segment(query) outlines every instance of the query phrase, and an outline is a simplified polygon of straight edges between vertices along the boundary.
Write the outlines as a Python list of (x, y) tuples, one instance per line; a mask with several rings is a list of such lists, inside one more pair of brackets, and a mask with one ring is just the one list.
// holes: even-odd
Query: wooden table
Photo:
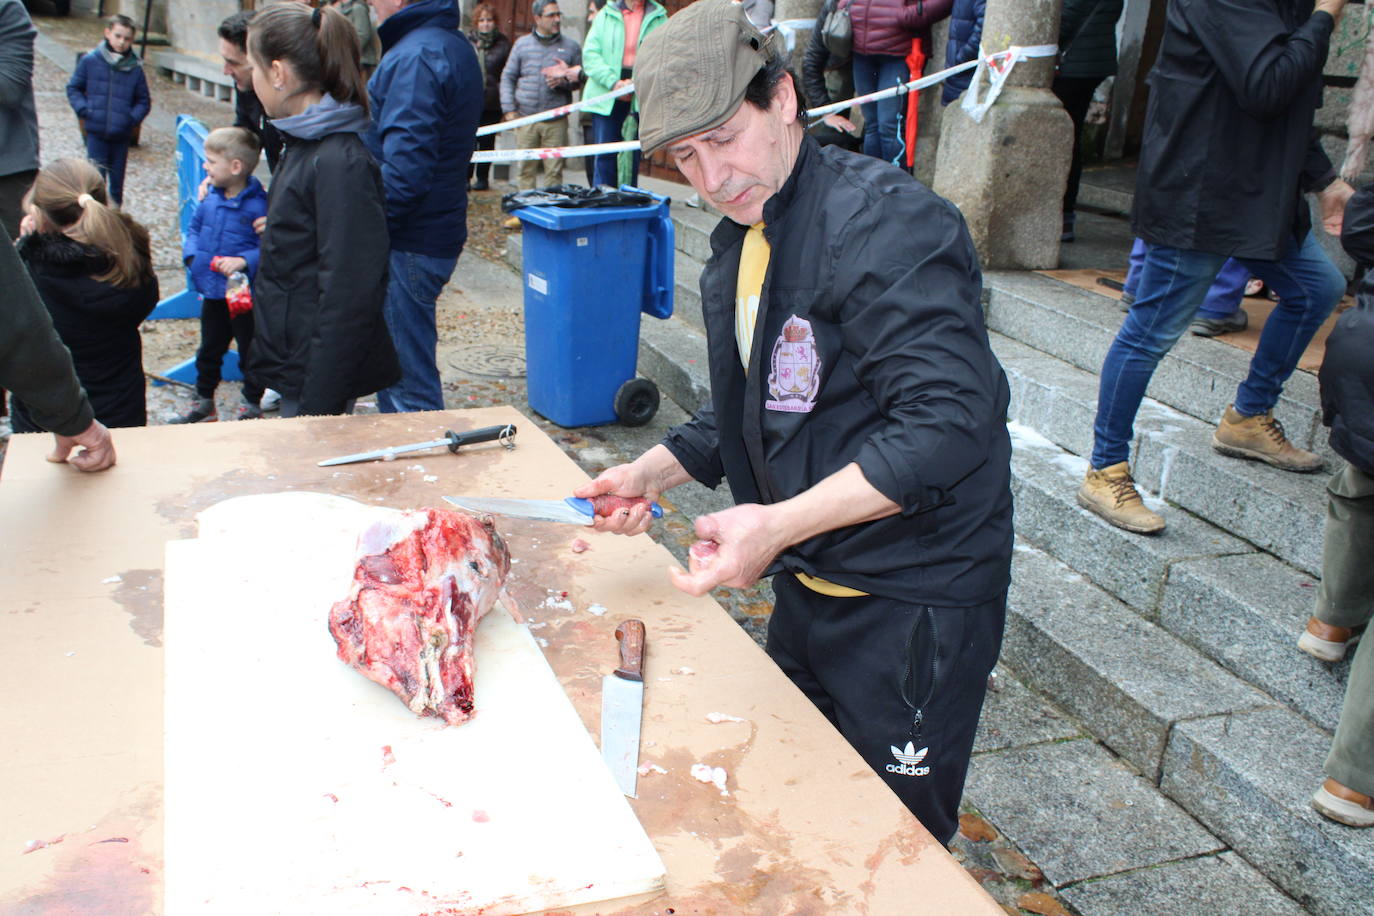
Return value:
[[(535, 424), (509, 407), (425, 414), (262, 421), (115, 431), (119, 465), (91, 476), (43, 461), (51, 436), (14, 436), (0, 478), (1, 637), (6, 651), (0, 685), (0, 912), (141, 914), (161, 912), (163, 675), (161, 582), (165, 541), (195, 536), (195, 513), (227, 497), (292, 489), (326, 492), (399, 508), (439, 504), (444, 493), (557, 498), (586, 477)], [(592, 735), (599, 734), (600, 677), (609, 670), (605, 648), (617, 621), (632, 614), (645, 620), (650, 636), (641, 762), (667, 770), (642, 777), (633, 807), (668, 868), (667, 894), (559, 912), (568, 914), (999, 913), (1003, 912), (913, 817), (830, 725), (713, 600), (687, 597), (670, 586), (664, 570), (674, 559), (648, 537), (620, 538), (540, 523), (503, 523), (515, 558), (509, 589), (546, 645), (545, 655)], [(517, 448), (483, 447), (335, 468), (315, 467), (321, 458), (506, 422), (518, 424)], [(689, 776), (695, 762), (726, 769), (728, 795)], [(593, 549), (574, 555), (569, 545), (581, 533)], [(718, 712), (744, 720), (712, 723), (707, 714)]]

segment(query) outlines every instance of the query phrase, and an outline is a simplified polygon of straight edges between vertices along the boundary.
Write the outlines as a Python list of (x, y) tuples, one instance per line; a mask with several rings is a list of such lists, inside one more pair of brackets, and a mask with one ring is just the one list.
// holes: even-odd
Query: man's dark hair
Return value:
[(247, 50), (247, 35), (249, 26), (255, 11), (251, 10), (245, 10), (233, 14), (225, 18), (220, 24), (217, 31), (219, 37), (245, 51)]
[(787, 59), (780, 54), (769, 58), (764, 67), (756, 73), (747, 86), (744, 100), (762, 111), (769, 108), (784, 74), (790, 76), (797, 99), (799, 119), (808, 107), (801, 82), (787, 64)]
[(558, 0), (533, 0), (532, 5), (532, 14), (537, 17), (542, 16), (545, 8), (552, 3), (556, 3)]

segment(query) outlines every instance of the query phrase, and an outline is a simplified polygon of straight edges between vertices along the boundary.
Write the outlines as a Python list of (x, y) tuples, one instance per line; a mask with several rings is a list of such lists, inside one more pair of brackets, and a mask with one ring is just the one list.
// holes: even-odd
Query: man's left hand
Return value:
[(759, 579), (778, 554), (789, 545), (779, 525), (775, 508), (756, 504), (742, 504), (717, 513), (699, 517), (694, 524), (698, 541), (690, 550), (689, 571), (685, 573), (675, 567), (669, 569), (669, 577), (674, 586), (692, 595), (702, 596), (718, 586), (741, 588), (751, 585)]
[(1342, 179), (1337, 178), (1318, 194), (1322, 225), (1326, 232), (1334, 237), (1339, 238), (1343, 225), (1344, 210), (1347, 202), (1354, 193), (1353, 187)]

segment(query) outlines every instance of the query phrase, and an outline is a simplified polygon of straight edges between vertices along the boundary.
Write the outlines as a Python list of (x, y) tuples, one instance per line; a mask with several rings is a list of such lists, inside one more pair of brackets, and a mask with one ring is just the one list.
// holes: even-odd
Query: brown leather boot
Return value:
[(1154, 534), (1163, 530), (1166, 523), (1161, 516), (1147, 508), (1135, 488), (1127, 462), (1120, 462), (1099, 470), (1089, 469), (1077, 494), (1078, 503), (1115, 526), (1134, 533)]
[(1353, 640), (1354, 632), (1351, 628), (1329, 625), (1313, 615), (1309, 620), (1297, 643), (1299, 649), (1314, 657), (1326, 662), (1338, 662), (1342, 660)]
[(1261, 415), (1249, 417), (1240, 414), (1229, 404), (1213, 436), (1212, 444), (1215, 451), (1231, 457), (1262, 461), (1281, 469), (1298, 472), (1312, 472), (1322, 468), (1322, 459), (1317, 455), (1295, 447), (1287, 439), (1280, 422), (1272, 417), (1272, 410)]
[(1332, 779), (1328, 778), (1313, 796), (1311, 803), (1318, 812), (1329, 819), (1353, 827), (1367, 827), (1374, 826), (1374, 799), (1347, 787)]

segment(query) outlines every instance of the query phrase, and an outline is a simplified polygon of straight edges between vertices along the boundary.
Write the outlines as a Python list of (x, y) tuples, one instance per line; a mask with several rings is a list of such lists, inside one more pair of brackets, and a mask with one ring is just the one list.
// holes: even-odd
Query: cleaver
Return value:
[(615, 632), (619, 647), (619, 668), (603, 678), (603, 699), (601, 723), (601, 744), (602, 756), (623, 794), (632, 798), (637, 797), (636, 792), (643, 696), (643, 663), (645, 647), (645, 626), (640, 619), (628, 619), (620, 624)]

